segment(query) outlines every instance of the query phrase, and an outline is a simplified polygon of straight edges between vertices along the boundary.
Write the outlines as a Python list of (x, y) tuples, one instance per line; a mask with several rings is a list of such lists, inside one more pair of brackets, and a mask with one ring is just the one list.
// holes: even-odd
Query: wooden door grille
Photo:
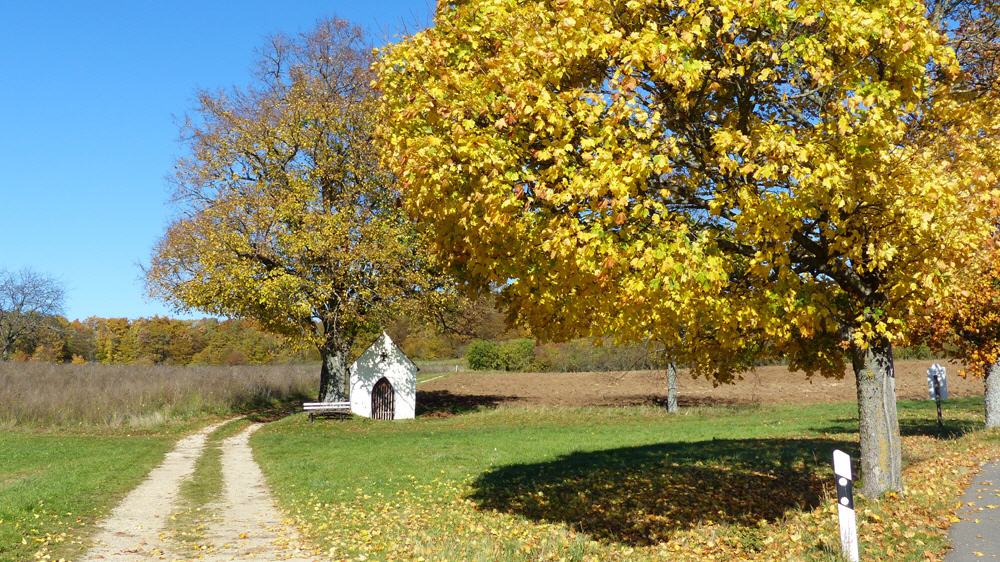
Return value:
[(394, 419), (394, 391), (390, 382), (383, 376), (374, 386), (372, 392), (372, 418), (382, 420), (390, 420)]

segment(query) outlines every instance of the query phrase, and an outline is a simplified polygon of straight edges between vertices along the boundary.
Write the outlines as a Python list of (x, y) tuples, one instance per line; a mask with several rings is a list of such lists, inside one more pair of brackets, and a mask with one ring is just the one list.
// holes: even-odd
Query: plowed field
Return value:
[[(470, 372), (456, 373), (420, 384), (418, 401), (427, 407), (426, 413), (437, 411), (437, 405), (446, 405), (445, 409), (500, 404), (585, 406), (620, 406), (664, 403), (666, 398), (666, 373), (651, 371), (605, 373), (516, 373)], [(856, 399), (854, 375), (849, 371), (840, 379), (817, 376), (808, 379), (804, 373), (791, 371), (782, 366), (766, 366), (747, 373), (735, 384), (715, 386), (709, 381), (692, 378), (685, 369), (678, 374), (679, 399), (682, 406), (724, 404), (784, 403), (807, 403), (847, 401)], [(895, 364), (898, 399), (919, 399), (927, 397), (926, 371), (933, 361), (899, 361)], [(950, 394), (954, 397), (983, 395), (982, 379), (958, 377), (959, 365), (941, 362), (948, 369)]]

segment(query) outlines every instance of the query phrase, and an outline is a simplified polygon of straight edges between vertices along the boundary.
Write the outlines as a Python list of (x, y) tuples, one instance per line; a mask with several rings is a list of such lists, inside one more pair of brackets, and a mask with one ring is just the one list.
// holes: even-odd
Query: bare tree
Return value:
[(64, 298), (64, 291), (60, 283), (52, 278), (28, 269), (23, 269), (17, 272), (0, 271), (0, 360), (7, 360), (19, 340), (32, 335), (46, 326), (46, 319), (62, 313)]

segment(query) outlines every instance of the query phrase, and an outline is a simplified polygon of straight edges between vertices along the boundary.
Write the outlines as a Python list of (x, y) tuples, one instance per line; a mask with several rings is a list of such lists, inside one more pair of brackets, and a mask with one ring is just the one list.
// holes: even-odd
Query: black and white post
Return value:
[(946, 369), (936, 362), (928, 370), (928, 383), (929, 397), (936, 401), (937, 415), (937, 427), (939, 436), (943, 435), (943, 428), (942, 401), (948, 398), (948, 390)]
[(943, 433), (943, 419), (941, 402), (942, 396), (940, 378), (938, 375), (934, 375), (933, 383), (934, 387), (937, 416), (937, 430), (939, 438)]
[(851, 562), (859, 562), (859, 553), (856, 518), (853, 496), (853, 482), (851, 458), (847, 453), (839, 450), (833, 450), (833, 466), (835, 475), (838, 500), (838, 511), (842, 552), (845, 558)]

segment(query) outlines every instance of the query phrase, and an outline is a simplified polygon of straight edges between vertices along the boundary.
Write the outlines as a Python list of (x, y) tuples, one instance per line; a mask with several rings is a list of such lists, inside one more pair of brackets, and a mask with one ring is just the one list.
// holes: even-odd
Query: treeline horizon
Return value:
[(265, 332), (249, 320), (212, 318), (180, 319), (157, 315), (137, 318), (109, 317), (91, 317), (81, 320), (70, 320), (61, 316), (50, 316), (44, 319), (43, 326), (17, 341), (10, 357), (11, 361), (30, 361), (56, 363), (86, 363), (152, 365), (239, 365), (306, 362), (316, 360), (316, 354), (308, 349), (297, 348), (284, 338)]
[[(36, 325), (17, 339), (9, 358), (13, 361), (29, 361), (53, 363), (94, 363), (122, 365), (255, 365), (314, 362), (321, 360), (316, 348), (297, 345), (288, 338), (268, 332), (250, 319), (214, 318), (182, 319), (158, 315), (134, 318), (96, 316), (72, 321), (61, 315), (35, 315)], [(410, 358), (426, 360), (462, 358), (469, 342), (479, 339), (500, 340), (527, 336), (523, 330), (509, 329), (500, 310), (491, 302), (483, 302), (464, 311), (456, 325), (446, 327), (434, 322), (402, 317), (383, 327)], [(358, 338), (351, 353), (356, 355), (369, 345), (381, 330), (375, 330)]]
[[(61, 316), (46, 317), (43, 328), (17, 342), (10, 361), (57, 363), (97, 363), (111, 365), (168, 365), (172, 366), (296, 364), (320, 361), (318, 350), (294, 345), (287, 338), (264, 331), (251, 320), (217, 318), (181, 319), (155, 315), (150, 317), (128, 318), (89, 317), (83, 320), (69, 320)], [(466, 359), (472, 369), (525, 371), (532, 370), (557, 372), (643, 370), (661, 368), (656, 350), (642, 345), (617, 345), (609, 341), (597, 347), (584, 338), (560, 342), (538, 343), (527, 331), (507, 328), (498, 309), (481, 310), (469, 334), (448, 333), (432, 324), (420, 324), (402, 317), (384, 329), (410, 358), (422, 360)], [(517, 365), (496, 364), (482, 365), (467, 355), (482, 346), (503, 347), (505, 342), (522, 344), (524, 359)], [(897, 349), (897, 359), (932, 359), (941, 357), (923, 344)], [(356, 342), (352, 355), (358, 355), (378, 334), (374, 332)], [(757, 363), (763, 365), (788, 363), (784, 357), (772, 357)]]

